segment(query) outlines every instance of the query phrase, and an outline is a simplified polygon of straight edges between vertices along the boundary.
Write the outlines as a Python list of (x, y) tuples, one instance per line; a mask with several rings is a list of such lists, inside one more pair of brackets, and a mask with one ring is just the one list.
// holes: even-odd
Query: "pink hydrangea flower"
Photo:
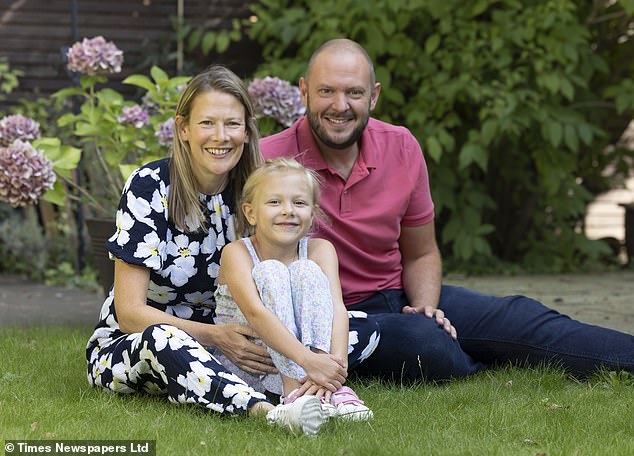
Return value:
[(0, 146), (6, 147), (13, 143), (17, 139), (28, 141), (40, 138), (40, 127), (39, 123), (30, 118), (18, 114), (4, 117), (0, 121)]
[(122, 109), (122, 114), (117, 117), (118, 121), (124, 124), (129, 124), (133, 125), (137, 128), (141, 128), (145, 125), (149, 124), (149, 114), (141, 106), (137, 105), (127, 106)]
[(275, 77), (266, 77), (262, 79), (255, 79), (249, 84), (248, 91), (250, 96), (254, 104), (254, 107), (257, 117), (268, 116), (273, 118), (286, 127), (290, 126), (305, 113), (305, 108), (302, 103), (299, 88), (290, 84), (289, 82)]
[(113, 42), (107, 42), (101, 35), (90, 39), (84, 38), (81, 42), (77, 42), (67, 51), (68, 68), (72, 71), (88, 75), (111, 74), (120, 72), (123, 61), (123, 51), (117, 48)]
[(159, 125), (155, 133), (155, 137), (157, 137), (160, 145), (172, 147), (173, 146), (174, 132), (174, 118), (169, 118), (168, 120), (160, 124)]
[(0, 200), (6, 202), (15, 208), (36, 203), (46, 191), (52, 188), (56, 178), (51, 161), (29, 143), (18, 139), (7, 147), (0, 147)]

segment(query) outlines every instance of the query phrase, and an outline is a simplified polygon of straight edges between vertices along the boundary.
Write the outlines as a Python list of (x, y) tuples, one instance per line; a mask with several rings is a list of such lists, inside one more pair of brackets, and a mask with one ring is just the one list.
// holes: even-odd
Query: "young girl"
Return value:
[(255, 377), (239, 369), (219, 353), (222, 363), (257, 389), (282, 395), (282, 404), (288, 404), (305, 395), (321, 397), (323, 410), (329, 415), (355, 420), (366, 420), (372, 417), (372, 413), (349, 387), (343, 386), (347, 376), (348, 318), (343, 304), (339, 280), (337, 255), (331, 242), (321, 239), (310, 239), (306, 236), (321, 212), (318, 205), (319, 185), (315, 174), (292, 159), (283, 158), (269, 161), (252, 173), (243, 187), (241, 205), (243, 218), (238, 218), (238, 228), (245, 232), (247, 223), (252, 234), (226, 246), (222, 253), (219, 284), (216, 294), (216, 323), (249, 323), (260, 336), (280, 373)]

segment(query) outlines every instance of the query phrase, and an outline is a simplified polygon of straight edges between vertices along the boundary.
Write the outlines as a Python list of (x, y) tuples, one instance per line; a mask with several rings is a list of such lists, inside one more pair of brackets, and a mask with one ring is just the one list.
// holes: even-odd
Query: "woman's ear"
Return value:
[(180, 136), (181, 140), (186, 141), (188, 141), (188, 136), (189, 130), (186, 124), (184, 117), (180, 115), (177, 115), (175, 119), (175, 129), (178, 129)]

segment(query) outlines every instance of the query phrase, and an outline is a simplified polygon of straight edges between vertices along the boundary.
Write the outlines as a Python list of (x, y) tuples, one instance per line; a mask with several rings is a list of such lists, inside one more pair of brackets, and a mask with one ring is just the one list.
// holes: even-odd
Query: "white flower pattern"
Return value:
[[(164, 159), (135, 170), (126, 182), (117, 214), (117, 229), (107, 244), (110, 255), (133, 265), (143, 266), (149, 268), (148, 305), (179, 318), (213, 324), (215, 302), (212, 296), (216, 286), (221, 250), (225, 243), (235, 240), (233, 208), (234, 197), (230, 188), (221, 195), (200, 195), (201, 204), (208, 217), (207, 231), (185, 232), (168, 219), (167, 208), (170, 187), (168, 159)], [(169, 325), (155, 325), (140, 333), (125, 334), (120, 330), (114, 304), (114, 296), (112, 290), (105, 300), (100, 312), (98, 325), (88, 343), (86, 354), (88, 363), (87, 378), (92, 385), (120, 393), (144, 392), (165, 395), (175, 404), (194, 403), (211, 410), (229, 415), (246, 414), (248, 408), (256, 402), (266, 400), (264, 395), (255, 391), (236, 376), (228, 372), (209, 351), (184, 331)], [(359, 342), (354, 344), (355, 352), (362, 350), (363, 339), (359, 333)], [(378, 336), (373, 340), (378, 344)]]

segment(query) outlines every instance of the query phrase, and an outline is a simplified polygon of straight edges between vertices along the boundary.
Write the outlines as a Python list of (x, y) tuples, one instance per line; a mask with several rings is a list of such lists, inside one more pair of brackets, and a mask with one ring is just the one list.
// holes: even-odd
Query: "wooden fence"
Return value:
[[(22, 97), (32, 99), (40, 96), (47, 96), (59, 89), (69, 85), (70, 77), (66, 69), (63, 54), (64, 50), (73, 44), (72, 0), (0, 0), (0, 57), (7, 58), (11, 67), (23, 71), (19, 87), (5, 100), (4, 105), (12, 104)], [(177, 14), (177, 0), (76, 0), (77, 10), (77, 33), (79, 38), (101, 35), (124, 51), (124, 65), (123, 72), (110, 78), (116, 89), (125, 93), (133, 90), (128, 86), (117, 84), (129, 74), (146, 70), (152, 60), (167, 62), (167, 41), (175, 35), (172, 20)], [(233, 18), (249, 17), (248, 0), (184, 0), (184, 22), (195, 26), (204, 25), (211, 29), (223, 27), (229, 28)], [(234, 45), (223, 55), (197, 56), (196, 63), (199, 69), (212, 62), (226, 64), (242, 77), (248, 76), (260, 60), (258, 46), (251, 43), (239, 43)], [(161, 66), (172, 75), (176, 73), (175, 61), (171, 60), (169, 67)]]

